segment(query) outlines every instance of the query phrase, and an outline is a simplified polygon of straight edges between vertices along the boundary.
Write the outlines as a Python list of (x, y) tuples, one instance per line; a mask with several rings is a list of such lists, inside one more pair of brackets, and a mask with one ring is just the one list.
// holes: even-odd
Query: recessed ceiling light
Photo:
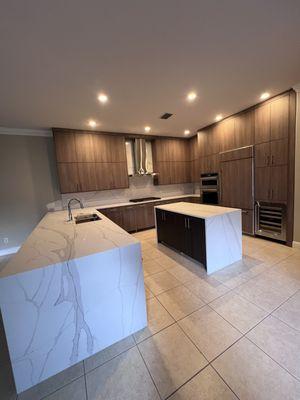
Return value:
[(222, 120), (223, 118), (222, 114), (217, 114), (219, 115), (216, 115), (215, 119), (217, 122)]
[(197, 95), (195, 92), (191, 92), (187, 94), (187, 100), (190, 102), (192, 102), (196, 99)]
[(145, 126), (144, 130), (146, 131), (144, 132), (150, 132), (151, 128), (150, 126)]
[(184, 129), (184, 134), (187, 135), (191, 134), (190, 133), (190, 130), (186, 129), (185, 131)]
[(92, 120), (90, 120), (89, 119), (88, 124), (91, 128), (95, 128), (97, 125), (96, 121)]
[(270, 97), (270, 93), (269, 92), (265, 92), (261, 94), (260, 98), (261, 100), (265, 100), (269, 98)]
[(108, 96), (106, 94), (103, 93), (99, 94), (98, 99), (102, 104), (103, 104), (107, 103), (108, 99)]

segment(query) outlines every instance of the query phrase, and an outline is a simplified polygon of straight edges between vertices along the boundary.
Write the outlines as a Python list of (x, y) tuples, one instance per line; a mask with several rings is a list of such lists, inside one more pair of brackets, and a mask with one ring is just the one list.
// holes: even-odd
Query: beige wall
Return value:
[(296, 129), (296, 139), (295, 160), (295, 192), (294, 215), (294, 241), (300, 242), (300, 84), (295, 89), (297, 93)]
[[(2, 250), (21, 245), (24, 240), (41, 218), (47, 211), (46, 205), (50, 202), (56, 200), (61, 197), (58, 188), (55, 163), (53, 140), (51, 137), (10, 135), (0, 134), (0, 250)], [(4, 238), (8, 238), (8, 243), (4, 244)]]

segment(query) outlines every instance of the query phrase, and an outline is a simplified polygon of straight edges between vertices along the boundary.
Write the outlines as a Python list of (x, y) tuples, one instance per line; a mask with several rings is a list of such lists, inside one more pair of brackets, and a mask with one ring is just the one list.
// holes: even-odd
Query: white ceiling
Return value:
[[(154, 134), (168, 134), (182, 136), (184, 129), (195, 130), (212, 122), (217, 113), (229, 115), (257, 102), (261, 92), (267, 90), (275, 94), (290, 88), (294, 84), (300, 82), (300, 0), (226, 0), (188, 1), (166, 0), (108, 1), (94, 0), (35, 0), (1, 0), (0, 20), (0, 125), (8, 127), (43, 129), (54, 126), (70, 128), (86, 128), (87, 120), (91, 118), (99, 122), (98, 130), (143, 133), (144, 125), (150, 125)], [(102, 91), (109, 95), (110, 103), (104, 106), (97, 101), (97, 94)], [(186, 103), (185, 96), (191, 90), (198, 92), (198, 99), (192, 104)], [(173, 117), (166, 121), (158, 119), (165, 112), (175, 113)]]

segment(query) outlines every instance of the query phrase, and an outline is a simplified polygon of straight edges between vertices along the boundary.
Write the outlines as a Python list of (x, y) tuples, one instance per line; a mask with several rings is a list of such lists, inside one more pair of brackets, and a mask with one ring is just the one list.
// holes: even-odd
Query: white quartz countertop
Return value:
[(162, 205), (156, 206), (155, 208), (186, 215), (189, 216), (203, 219), (207, 219), (218, 216), (238, 211), (242, 211), (240, 209), (223, 207), (219, 206), (213, 206), (209, 205), (199, 204), (184, 202), (178, 202), (178, 203)]
[(89, 208), (79, 209), (73, 209), (73, 217), (80, 214), (87, 214), (94, 213), (99, 215), (101, 219), (96, 221), (77, 224), (73, 221), (68, 222), (68, 211), (49, 212), (45, 216), (35, 228), (20, 249), (4, 267), (0, 272), (0, 278), (63, 262), (97, 253), (103, 252), (137, 243), (140, 243), (136, 238), (125, 231), (102, 214), (97, 211), (94, 207)]

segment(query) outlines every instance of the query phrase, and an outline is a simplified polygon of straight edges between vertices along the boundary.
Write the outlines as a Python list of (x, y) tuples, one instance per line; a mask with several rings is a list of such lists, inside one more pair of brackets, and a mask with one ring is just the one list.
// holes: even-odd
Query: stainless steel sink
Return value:
[(101, 219), (98, 215), (94, 213), (95, 214), (80, 214), (76, 216), (75, 217), (75, 223), (78, 224), (83, 223), (96, 221)]

